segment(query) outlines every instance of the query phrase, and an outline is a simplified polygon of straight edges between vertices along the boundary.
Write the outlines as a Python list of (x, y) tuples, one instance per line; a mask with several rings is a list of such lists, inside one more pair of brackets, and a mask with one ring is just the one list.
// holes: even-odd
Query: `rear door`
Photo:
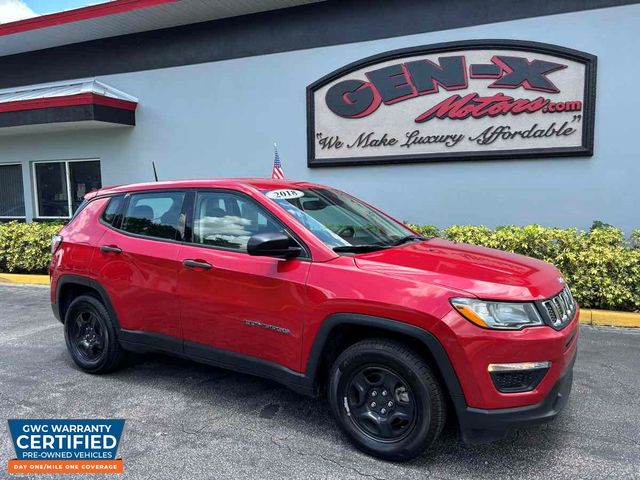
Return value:
[[(129, 194), (125, 198), (115, 197), (110, 202), (123, 202), (119, 212), (111, 203), (105, 211), (102, 222), (109, 227), (101, 239), (92, 266), (98, 280), (105, 288), (115, 309), (120, 325), (123, 329), (180, 338), (178, 301), (175, 296), (177, 291), (177, 278), (180, 267), (178, 255), (185, 228), (185, 216), (182, 210), (185, 197), (185, 191), (148, 191)], [(178, 339), (176, 346), (181, 345)]]
[(181, 318), (185, 352), (200, 356), (207, 355), (207, 349), (223, 349), (247, 355), (283, 365), (293, 370), (299, 370), (301, 345), (306, 305), (305, 283), (310, 264), (309, 257), (285, 260), (269, 257), (250, 256), (245, 249), (250, 235), (267, 232), (286, 231), (285, 226), (254, 200), (242, 193), (228, 190), (208, 190), (197, 192), (194, 202), (191, 244), (182, 245), (179, 254), (180, 266), (178, 290), (181, 306)]

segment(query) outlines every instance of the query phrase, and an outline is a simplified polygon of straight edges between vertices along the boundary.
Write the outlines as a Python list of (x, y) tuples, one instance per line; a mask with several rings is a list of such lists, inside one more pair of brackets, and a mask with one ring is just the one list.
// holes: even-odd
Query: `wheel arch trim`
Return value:
[(54, 311), (54, 314), (58, 320), (64, 323), (64, 319), (62, 316), (62, 311), (61, 294), (64, 286), (71, 284), (75, 284), (90, 288), (96, 291), (100, 296), (102, 301), (112, 318), (116, 323), (116, 330), (119, 330), (120, 327), (115, 310), (108, 294), (103, 286), (97, 281), (89, 277), (70, 274), (65, 274), (58, 279), (56, 287), (56, 303), (52, 307)]
[(346, 325), (351, 326), (370, 327), (390, 331), (417, 339), (429, 352), (433, 358), (445, 383), (445, 385), (458, 414), (466, 409), (466, 403), (460, 383), (446, 351), (437, 338), (428, 331), (416, 326), (386, 318), (354, 313), (336, 313), (327, 317), (320, 327), (315, 337), (307, 363), (305, 372), (311, 382), (315, 383), (322, 354), (329, 336), (335, 328)]

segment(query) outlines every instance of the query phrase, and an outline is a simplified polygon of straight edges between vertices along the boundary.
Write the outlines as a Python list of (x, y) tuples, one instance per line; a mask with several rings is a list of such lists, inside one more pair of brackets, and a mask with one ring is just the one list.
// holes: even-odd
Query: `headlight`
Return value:
[(515, 303), (486, 301), (469, 298), (452, 298), (450, 301), (453, 307), (463, 316), (468, 320), (481, 327), (495, 329), (516, 330), (529, 326), (544, 325), (542, 320), (535, 307), (532, 303)]

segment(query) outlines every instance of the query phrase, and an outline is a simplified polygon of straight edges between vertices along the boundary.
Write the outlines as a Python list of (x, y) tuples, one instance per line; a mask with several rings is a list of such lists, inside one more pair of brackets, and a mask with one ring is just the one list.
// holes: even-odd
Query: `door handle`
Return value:
[(191, 259), (187, 259), (182, 262), (185, 267), (194, 268), (199, 268), (203, 269), (208, 270), (212, 268), (212, 265), (206, 262)]
[(119, 248), (119, 247), (107, 245), (104, 245), (100, 247), (101, 251), (107, 253), (115, 253), (117, 254), (122, 253), (122, 249)]

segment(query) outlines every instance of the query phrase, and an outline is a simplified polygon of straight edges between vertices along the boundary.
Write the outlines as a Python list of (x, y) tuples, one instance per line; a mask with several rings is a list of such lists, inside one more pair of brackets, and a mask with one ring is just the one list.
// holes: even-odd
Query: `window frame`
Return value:
[(299, 260), (312, 261), (311, 251), (308, 247), (292, 229), (283, 221), (267, 209), (266, 206), (249, 195), (241, 191), (227, 188), (197, 188), (193, 190), (194, 194), (190, 212), (187, 212), (185, 232), (185, 237), (187, 237), (186, 233), (189, 232), (189, 236), (185, 239), (184, 243), (192, 246), (229, 252), (233, 252), (250, 256), (248, 252), (228, 247), (219, 246), (196, 243), (193, 238), (193, 227), (196, 215), (197, 197), (198, 193), (223, 193), (235, 195), (257, 207), (262, 214), (270, 220), (279, 225), (287, 235), (289, 235), (302, 249), (303, 254), (295, 258)]
[(25, 210), (25, 215), (19, 216), (6, 216), (0, 215), (0, 220), (17, 219), (26, 219), (26, 201), (24, 187), (24, 173), (22, 163), (18, 162), (10, 162), (6, 163), (2, 162), (4, 163), (0, 163), (0, 167), (5, 166), (20, 166), (20, 172), (23, 190), (22, 198), (23, 202), (23, 206)]
[[(91, 201), (101, 198), (110, 198), (115, 196), (124, 195), (118, 218), (113, 225), (103, 221), (102, 216), (108, 204), (104, 208), (100, 214), (100, 223), (105, 227), (124, 235), (134, 238), (216, 250), (232, 252), (249, 256), (248, 252), (235, 249), (195, 243), (193, 239), (193, 224), (195, 216), (196, 202), (196, 196), (198, 192), (206, 193), (213, 192), (220, 192), (234, 194), (255, 204), (267, 217), (281, 226), (286, 233), (298, 243), (303, 251), (303, 255), (294, 258), (303, 261), (312, 261), (311, 249), (305, 243), (286, 223), (271, 212), (260, 202), (244, 192), (227, 188), (165, 188), (161, 189), (138, 190), (95, 197)], [(121, 228), (124, 214), (127, 210), (131, 196), (146, 193), (163, 193), (166, 192), (185, 192), (181, 214), (185, 214), (185, 228), (183, 240), (174, 240), (147, 236), (126, 231)]]
[[(123, 217), (128, 208), (130, 199), (132, 195), (147, 193), (184, 192), (185, 196), (183, 202), (182, 214), (189, 215), (185, 210), (190, 194), (190, 189), (178, 188), (168, 188), (166, 189), (160, 189), (140, 190), (125, 192), (120, 192), (107, 195), (103, 195), (93, 198), (91, 201), (103, 198), (110, 198), (123, 195), (124, 197), (122, 204), (120, 206), (118, 215), (113, 224), (107, 223), (103, 218), (104, 212), (108, 206), (108, 204), (103, 208), (100, 214), (99, 223), (109, 229), (133, 238), (177, 244), (186, 244), (186, 240), (174, 240), (163, 238), (153, 237), (134, 233), (122, 229)], [(188, 228), (188, 220), (185, 223), (185, 237), (187, 236)]]
[[(168, 188), (166, 189), (160, 189), (140, 190), (127, 192), (120, 207), (119, 214), (113, 226), (103, 221), (102, 216), (108, 205), (104, 209), (101, 214), (100, 221), (104, 225), (128, 236), (149, 240), (160, 241), (171, 243), (181, 244), (185, 243), (184, 238), (180, 240), (156, 237), (131, 232), (123, 229), (124, 218), (128, 209), (132, 195), (139, 195), (161, 193), (184, 193), (183, 203), (180, 213), (185, 215), (185, 229), (183, 237), (187, 237), (188, 225), (187, 217), (189, 212), (184, 209), (189, 203), (189, 199), (190, 190), (181, 188)], [(118, 196), (121, 194), (114, 194), (109, 197)]]
[[(50, 160), (44, 160), (32, 161), (32, 177), (34, 204), (34, 219), (69, 219), (73, 218), (73, 203), (71, 187), (71, 175), (69, 165), (70, 163), (87, 162), (98, 162), (102, 180), (102, 163), (100, 158), (82, 158), (84, 159)], [(59, 163), (64, 164), (65, 171), (67, 200), (67, 207), (69, 212), (69, 216), (41, 216), (39, 210), (39, 191), (36, 172), (36, 164)]]

